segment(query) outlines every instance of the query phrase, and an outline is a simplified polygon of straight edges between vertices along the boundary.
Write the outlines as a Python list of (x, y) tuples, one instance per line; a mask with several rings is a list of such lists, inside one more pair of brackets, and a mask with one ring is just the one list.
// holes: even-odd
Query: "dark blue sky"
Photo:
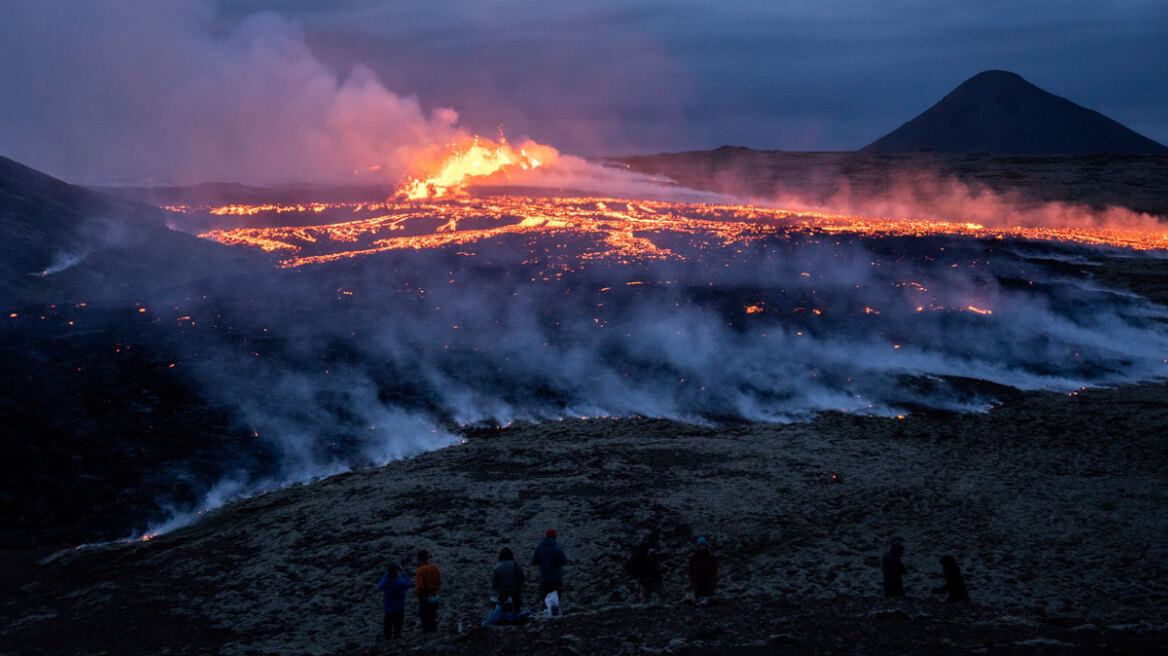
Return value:
[(705, 149), (729, 143), (763, 149), (848, 150), (860, 148), (917, 115), (970, 76), (988, 68), (1014, 71), (1040, 87), (1107, 115), (1157, 141), (1168, 144), (1168, 2), (1163, 1), (914, 0), (775, 1), (601, 0), (579, 3), (460, 0), (171, 0), (39, 1), (0, 3), (0, 153), (70, 180), (108, 183), (372, 179), (393, 182), (416, 167), (416, 153), (441, 148), (468, 131), (493, 137), (501, 126), (513, 140), (525, 136), (583, 156)]
[(383, 2), (356, 0), (331, 3), (254, 1), (225, 3), (235, 15), (275, 6), (304, 26), (309, 44), (328, 62), (343, 67), (359, 61), (372, 66), (393, 91), (418, 94), (424, 105), (447, 105), (461, 112), (464, 121), (483, 132), (498, 125), (581, 154), (708, 148), (727, 143), (763, 148), (845, 150), (859, 148), (910, 119), (974, 73), (988, 69), (1012, 70), (1047, 90), (1101, 112), (1162, 143), (1168, 142), (1168, 3), (1162, 0), (1105, 2), (1075, 0), (946, 2), (910, 0), (820, 2), (640, 0), (575, 3), (489, 2)]

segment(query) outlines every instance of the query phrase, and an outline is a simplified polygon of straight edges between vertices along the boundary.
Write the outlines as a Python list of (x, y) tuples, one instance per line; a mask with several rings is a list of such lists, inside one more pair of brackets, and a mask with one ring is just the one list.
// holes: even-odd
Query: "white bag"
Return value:
[(559, 616), (561, 612), (559, 602), (559, 596), (557, 591), (552, 591), (544, 598), (544, 614), (549, 617)]

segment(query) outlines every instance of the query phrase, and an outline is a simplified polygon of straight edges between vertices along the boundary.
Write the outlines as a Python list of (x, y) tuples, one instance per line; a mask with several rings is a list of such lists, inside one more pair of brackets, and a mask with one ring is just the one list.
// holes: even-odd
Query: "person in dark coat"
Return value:
[(955, 558), (950, 555), (945, 555), (940, 560), (946, 583), (933, 591), (937, 593), (948, 593), (946, 603), (969, 603), (969, 597), (964, 580)]
[(383, 630), (385, 639), (390, 642), (400, 637), (404, 619), (405, 601), (406, 593), (414, 585), (404, 574), (401, 566), (392, 562), (377, 584), (382, 593), (383, 621)]
[(658, 566), (658, 552), (660, 548), (659, 537), (656, 531), (652, 531), (634, 551), (626, 566), (626, 572), (637, 580), (639, 588), (639, 599), (642, 604), (649, 604), (655, 593), (659, 601), (664, 601), (663, 578)]
[(504, 607), (509, 607), (510, 612), (515, 613), (521, 612), (521, 601), (522, 587), (525, 581), (525, 576), (522, 569), (515, 560), (512, 550), (508, 547), (504, 547), (501, 551), (492, 575), (492, 589), (496, 592), (498, 604)]
[(710, 549), (707, 539), (703, 537), (698, 537), (695, 551), (691, 555), (689, 561), (689, 580), (695, 599), (700, 600), (707, 599), (713, 596), (716, 590), (718, 573), (717, 558)]
[(905, 550), (902, 541), (896, 540), (891, 545), (889, 550), (884, 554), (882, 563), (883, 575), (883, 589), (886, 597), (902, 597), (906, 595), (903, 585), (902, 576), (907, 574), (907, 570), (901, 559)]
[(541, 602), (549, 593), (554, 591), (562, 595), (562, 568), (568, 561), (564, 551), (557, 542), (557, 534), (555, 530), (549, 528), (544, 537), (534, 550), (531, 566), (539, 566), (539, 598)]

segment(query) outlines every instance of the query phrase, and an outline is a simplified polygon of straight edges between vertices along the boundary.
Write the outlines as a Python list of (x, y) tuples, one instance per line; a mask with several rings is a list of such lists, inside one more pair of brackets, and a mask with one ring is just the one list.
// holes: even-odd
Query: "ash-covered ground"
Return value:
[[(373, 469), (269, 493), (215, 510), (198, 524), (150, 540), (76, 550), (6, 551), (3, 642), (6, 653), (147, 653), (332, 654), (379, 653), (380, 597), (374, 585), (385, 563), (427, 548), (444, 576), (438, 637), (426, 639), (418, 631), (413, 603), (408, 604), (405, 645), (411, 653), (713, 654), (718, 653), (1157, 653), (1165, 643), (1165, 490), (1163, 429), (1168, 421), (1168, 387), (1156, 384), (1070, 394), (1016, 393), (986, 414), (917, 413), (901, 420), (830, 413), (807, 423), (705, 427), (648, 419), (565, 420), (470, 432), (467, 443)], [(489, 575), (502, 545), (526, 558), (547, 527), (556, 527), (569, 559), (564, 617), (515, 628), (477, 628), (489, 608)], [(633, 605), (635, 585), (621, 572), (628, 550), (651, 528), (662, 531), (667, 602), (654, 608)], [(683, 600), (685, 561), (696, 536), (709, 537), (721, 560), (720, 590), (714, 607), (694, 607)], [(880, 556), (894, 535), (905, 540), (908, 600), (888, 603), (880, 597)], [(952, 553), (963, 567), (973, 605), (948, 606), (929, 590), (939, 584), (940, 555)]]

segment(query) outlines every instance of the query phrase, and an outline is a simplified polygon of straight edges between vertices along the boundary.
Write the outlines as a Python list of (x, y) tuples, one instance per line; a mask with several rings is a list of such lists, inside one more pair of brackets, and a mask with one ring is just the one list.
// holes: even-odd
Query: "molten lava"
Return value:
[(475, 136), (466, 143), (452, 147), (448, 155), (435, 167), (430, 175), (424, 179), (416, 178), (407, 182), (400, 191), (407, 199), (416, 200), (446, 197), (463, 194), (468, 183), (473, 179), (485, 178), (498, 174), (508, 177), (513, 170), (528, 170), (553, 163), (559, 153), (553, 148), (527, 141), (517, 151), (502, 136), (497, 143)]
[[(358, 204), (336, 204), (318, 213), (336, 212), (335, 221), (311, 226), (217, 230), (200, 235), (230, 245), (245, 246), (281, 254), (281, 266), (292, 267), (374, 254), (385, 251), (463, 245), (506, 235), (542, 236), (562, 240), (581, 236), (590, 247), (572, 256), (583, 259), (612, 258), (625, 261), (684, 258), (668, 245), (679, 237), (724, 244), (746, 243), (798, 232), (828, 240), (841, 233), (864, 237), (921, 237), (943, 235), (981, 239), (1018, 239), (1128, 248), (1134, 250), (1168, 250), (1168, 232), (1093, 228), (991, 227), (968, 223), (925, 219), (899, 219), (853, 216), (737, 205), (711, 205), (591, 198), (544, 198), (501, 196), (488, 198), (386, 202), (383, 215), (360, 220), (344, 220)], [(247, 207), (233, 206), (232, 213), (247, 214)], [(200, 208), (215, 213), (222, 208)]]

